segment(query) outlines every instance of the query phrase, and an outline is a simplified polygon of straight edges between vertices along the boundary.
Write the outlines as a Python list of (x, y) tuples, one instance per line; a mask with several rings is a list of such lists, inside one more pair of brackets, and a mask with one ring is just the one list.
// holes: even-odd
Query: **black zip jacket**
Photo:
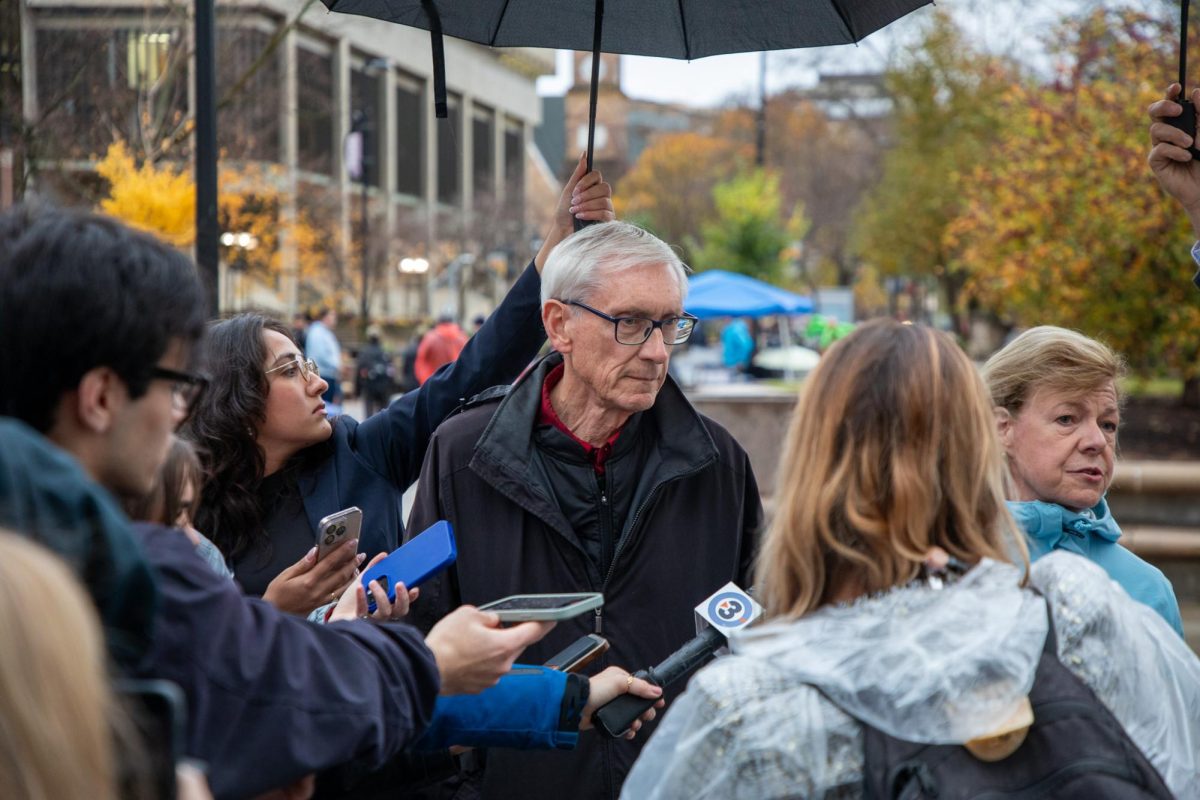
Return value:
[[(547, 637), (521, 655), (525, 663), (539, 663), (584, 634), (599, 630), (612, 644), (610, 652), (587, 672), (594, 673), (613, 663), (634, 670), (657, 664), (696, 634), (693, 607), (731, 579), (747, 587), (763, 512), (758, 490), (746, 453), (723, 428), (696, 412), (669, 378), (652, 409), (634, 416), (625, 427), (600, 479), (579, 451), (578, 463), (537, 424), (542, 382), (562, 357), (552, 353), (497, 404), (494, 398), (476, 404), (439, 426), (427, 453), (408, 529), (418, 533), (440, 518), (452, 522), (459, 552), (455, 566), (422, 587), (411, 620), (424, 630), (461, 603), (480, 604), (514, 593), (601, 591), (606, 596), (602, 613), (559, 623)], [(595, 732), (584, 733), (575, 751), (527, 752), (493, 749), (483, 755), (482, 793), (485, 798), (617, 798), (624, 778), (654, 725), (649, 725), (632, 742), (610, 740)], [(570, 520), (595, 524), (596, 531), (576, 531)]]

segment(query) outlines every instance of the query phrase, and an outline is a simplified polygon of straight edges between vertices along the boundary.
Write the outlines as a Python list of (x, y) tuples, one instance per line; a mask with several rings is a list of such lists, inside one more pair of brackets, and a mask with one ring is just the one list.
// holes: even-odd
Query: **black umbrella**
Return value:
[(323, 0), (331, 11), (358, 14), (431, 31), (433, 43), (435, 108), (439, 117), (447, 116), (442, 34), (492, 46), (514, 46), (591, 50), (593, 54), (587, 163), (591, 170), (600, 52), (666, 57), (689, 60), (714, 55), (854, 43), (932, 0)]

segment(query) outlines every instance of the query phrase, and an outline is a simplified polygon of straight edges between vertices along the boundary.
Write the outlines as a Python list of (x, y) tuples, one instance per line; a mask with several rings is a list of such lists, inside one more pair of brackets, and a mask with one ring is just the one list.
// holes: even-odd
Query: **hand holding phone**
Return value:
[(390, 602), (395, 602), (397, 585), (402, 584), (408, 589), (413, 589), (454, 562), (456, 558), (456, 547), (451, 525), (445, 520), (437, 522), (393, 552), (377, 564), (365, 571), (361, 577), (362, 584), (367, 593), (368, 607), (373, 612), (376, 606), (369, 584), (375, 580), (386, 593)]
[(544, 667), (568, 673), (578, 672), (608, 650), (610, 645), (607, 639), (596, 634), (587, 634), (571, 644), (545, 662)]
[(350, 539), (358, 539), (360, 534), (362, 518), (362, 513), (360, 509), (352, 506), (324, 517), (318, 524), (317, 541), (317, 558), (318, 562), (341, 543)]

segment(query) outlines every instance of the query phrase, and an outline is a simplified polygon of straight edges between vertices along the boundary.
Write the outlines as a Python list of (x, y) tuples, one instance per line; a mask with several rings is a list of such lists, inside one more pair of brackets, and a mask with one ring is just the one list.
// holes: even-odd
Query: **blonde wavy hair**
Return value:
[(1126, 375), (1126, 366), (1122, 358), (1105, 344), (1073, 330), (1052, 326), (1038, 326), (1025, 331), (989, 359), (981, 369), (994, 407), (1005, 408), (1015, 416), (1038, 389), (1085, 395), (1112, 382), (1121, 401), (1120, 379)]
[(118, 772), (115, 760), (112, 720), (119, 718), (106, 670), (106, 652), (96, 611), (72, 572), (57, 558), (33, 542), (0, 530), (0, 784), (6, 797), (18, 797), (28, 800), (61, 800), (66, 797), (111, 800), (117, 796)]
[(797, 617), (826, 604), (848, 588), (868, 594), (905, 584), (917, 576), (928, 549), (936, 546), (970, 565), (985, 557), (999, 560), (1028, 559), (1021, 536), (1004, 503), (1003, 464), (991, 406), (981, 379), (971, 362), (948, 336), (925, 327), (881, 320), (867, 323), (829, 349), (807, 381), (791, 422), (776, 488), (777, 507), (758, 559), (757, 578), (758, 591), (769, 616)]

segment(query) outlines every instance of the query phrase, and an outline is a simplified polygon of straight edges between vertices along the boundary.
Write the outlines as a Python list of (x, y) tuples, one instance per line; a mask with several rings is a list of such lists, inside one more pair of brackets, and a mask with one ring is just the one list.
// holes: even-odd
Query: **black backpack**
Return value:
[(1052, 619), (1029, 697), (1035, 718), (1024, 742), (1009, 757), (992, 763), (979, 760), (960, 745), (930, 745), (901, 741), (864, 724), (864, 771), (863, 794), (865, 800), (967, 800), (1008, 800), (1042, 798), (1058, 800), (1124, 800), (1173, 797), (1154, 768), (1137, 748), (1112, 714), (1083, 682), (1058, 661)]

